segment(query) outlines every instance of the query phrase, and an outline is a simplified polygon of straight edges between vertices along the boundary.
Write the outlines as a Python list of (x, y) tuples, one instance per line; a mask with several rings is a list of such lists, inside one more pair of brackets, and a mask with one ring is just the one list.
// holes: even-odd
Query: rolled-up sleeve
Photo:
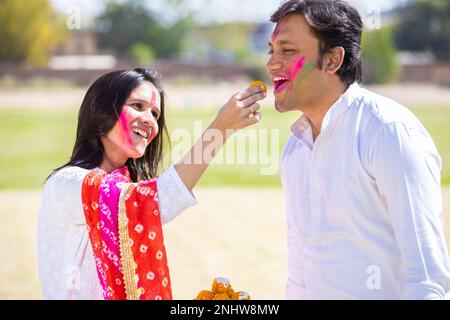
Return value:
[(374, 138), (371, 161), (374, 176), (381, 195), (385, 200), (396, 241), (400, 251), (402, 264), (401, 271), (403, 286), (403, 299), (437, 299), (448, 298), (450, 290), (450, 265), (443, 227), (443, 218), (442, 195), (440, 185), (441, 160), (432, 140), (426, 130), (417, 123), (392, 123), (383, 125)]
[(179, 176), (174, 166), (170, 166), (162, 175), (158, 177), (157, 181), (158, 195), (159, 207), (161, 215), (161, 223), (164, 224), (171, 221), (187, 208), (196, 204), (196, 199), (194, 195), (185, 185)]

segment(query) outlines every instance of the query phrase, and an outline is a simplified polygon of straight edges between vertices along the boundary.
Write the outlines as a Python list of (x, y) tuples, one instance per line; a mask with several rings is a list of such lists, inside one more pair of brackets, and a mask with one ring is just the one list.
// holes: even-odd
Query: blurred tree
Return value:
[(450, 0), (416, 0), (401, 11), (405, 12), (400, 16), (394, 35), (395, 43), (399, 50), (420, 51), (424, 51), (428, 50), (434, 53), (438, 60), (446, 61), (450, 61)]
[(250, 62), (254, 60), (254, 56), (250, 50), (251, 34), (255, 28), (255, 24), (248, 23), (241, 21), (235, 21), (237, 22), (219, 23), (212, 23), (198, 30), (200, 37), (208, 42), (213, 48), (219, 52), (227, 52), (233, 55), (236, 60), (242, 62)]
[(392, 37), (392, 27), (385, 27), (377, 30), (364, 30), (362, 40), (362, 48), (363, 62), (366, 67), (364, 75), (364, 80), (370, 83), (387, 83), (395, 79), (399, 72), (399, 63), (397, 59), (396, 52)]
[(0, 0), (0, 38), (2, 43), (0, 46), (0, 61), (5, 62), (25, 62), (31, 65), (45, 66), (51, 54), (56, 46), (63, 41), (66, 34), (66, 30), (63, 21), (57, 17), (49, 1), (45, 0)]
[(143, 8), (141, 1), (130, 1), (122, 3), (112, 2), (107, 4), (104, 11), (100, 16), (96, 18), (96, 24), (101, 27), (97, 36), (98, 46), (104, 48), (110, 48), (116, 51), (118, 55), (126, 56), (133, 44), (138, 42), (143, 43), (145, 42), (145, 30), (148, 24), (153, 23), (154, 18), (149, 15), (146, 9)]
[[(182, 17), (170, 26), (164, 26), (160, 20), (157, 14), (148, 9), (146, 5), (146, 1), (140, 0), (132, 0), (124, 2), (109, 2), (104, 11), (101, 15), (97, 17), (97, 26), (101, 26), (97, 35), (98, 45), (103, 48), (111, 48), (120, 56), (125, 57), (138, 58), (135, 54), (142, 55), (144, 49), (143, 45), (147, 46), (147, 54), (151, 51), (153, 56), (157, 58), (162, 57), (174, 57), (178, 55), (182, 47), (183, 38), (194, 21), (188, 16)], [(177, 3), (183, 0), (176, 0)]]
[(137, 42), (132, 45), (132, 46), (130, 50), (130, 54), (132, 59), (140, 63), (151, 63), (154, 59), (154, 54), (151, 47), (145, 43)]
[(156, 23), (147, 25), (146, 34), (147, 40), (154, 51), (156, 57), (178, 57), (182, 50), (186, 35), (188, 34), (189, 30), (193, 29), (195, 24), (194, 20), (189, 16), (180, 19), (170, 26), (165, 26)]

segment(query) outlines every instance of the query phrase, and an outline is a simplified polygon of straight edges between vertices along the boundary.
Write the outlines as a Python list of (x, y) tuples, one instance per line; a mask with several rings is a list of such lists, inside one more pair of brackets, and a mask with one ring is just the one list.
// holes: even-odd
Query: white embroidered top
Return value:
[[(45, 185), (39, 216), (38, 233), (37, 238), (38, 270), (44, 299), (103, 299), (102, 291), (94, 261), (94, 257), (86, 225), (81, 198), (81, 190), (84, 177), (91, 171), (78, 167), (67, 167), (58, 171), (49, 178)], [(196, 200), (192, 192), (185, 186), (174, 167), (172, 166), (157, 179), (158, 197), (162, 224), (169, 222), (187, 208), (195, 204)]]

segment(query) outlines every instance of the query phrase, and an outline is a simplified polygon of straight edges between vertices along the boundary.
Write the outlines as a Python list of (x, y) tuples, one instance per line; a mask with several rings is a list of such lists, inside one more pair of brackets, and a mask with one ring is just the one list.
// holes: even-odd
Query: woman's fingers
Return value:
[(260, 109), (260, 107), (259, 103), (255, 103), (243, 109), (244, 116), (247, 117), (253, 114)]
[(241, 108), (245, 108), (255, 103), (260, 100), (264, 99), (266, 96), (267, 95), (263, 92), (255, 94), (254, 94), (244, 99), (237, 102), (237, 106)]
[(267, 95), (264, 90), (264, 86), (254, 86), (245, 89), (233, 95), (227, 103), (222, 107), (217, 116), (215, 121), (215, 125), (224, 129), (240, 129), (256, 123), (260, 120), (262, 115), (257, 111), (261, 108), (257, 101), (264, 99)]
[(235, 96), (237, 99), (237, 100), (241, 101), (256, 94), (257, 93), (265, 93), (264, 91), (264, 87), (262, 86), (255, 86), (244, 89), (235, 95)]
[(255, 112), (253, 116), (246, 117), (243, 121), (245, 127), (258, 123), (261, 119), (262, 118), (262, 114), (259, 112)]

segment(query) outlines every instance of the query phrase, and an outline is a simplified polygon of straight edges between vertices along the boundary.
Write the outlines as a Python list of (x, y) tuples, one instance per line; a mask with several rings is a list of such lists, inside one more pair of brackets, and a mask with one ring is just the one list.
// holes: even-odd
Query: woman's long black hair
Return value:
[(144, 81), (149, 81), (156, 87), (160, 95), (161, 106), (161, 112), (158, 122), (159, 132), (146, 149), (143, 157), (136, 159), (129, 158), (126, 163), (128, 167), (132, 181), (154, 178), (159, 174), (162, 162), (164, 143), (163, 135), (168, 136), (165, 121), (165, 99), (160, 76), (155, 69), (134, 69), (117, 71), (105, 74), (94, 82), (88, 90), (81, 105), (78, 116), (78, 121), (75, 145), (70, 159), (67, 163), (54, 170), (54, 172), (68, 166), (76, 166), (88, 169), (97, 168), (103, 160), (104, 154), (104, 149), (100, 138), (108, 133), (115, 125), (126, 101), (133, 90)]

